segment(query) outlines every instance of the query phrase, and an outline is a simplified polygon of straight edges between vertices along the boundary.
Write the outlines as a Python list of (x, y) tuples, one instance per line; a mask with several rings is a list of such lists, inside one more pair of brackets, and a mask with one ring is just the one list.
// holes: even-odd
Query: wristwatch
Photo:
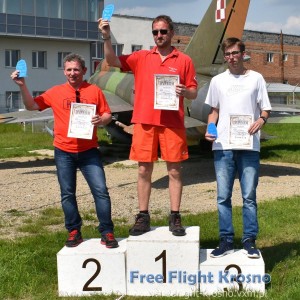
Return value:
[(260, 116), (261, 119), (263, 119), (265, 125), (267, 122), (267, 118), (263, 116)]

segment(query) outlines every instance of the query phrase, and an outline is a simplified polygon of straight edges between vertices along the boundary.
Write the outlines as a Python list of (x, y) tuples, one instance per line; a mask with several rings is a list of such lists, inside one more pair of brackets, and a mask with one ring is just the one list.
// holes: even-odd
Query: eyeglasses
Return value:
[(80, 92), (76, 90), (75, 92), (76, 96), (76, 103), (80, 103)]
[(231, 54), (234, 58), (235, 57), (240, 53), (243, 51), (233, 51), (231, 52), (226, 52), (224, 53), (224, 57), (228, 57), (226, 58), (230, 57)]
[(167, 29), (162, 29), (158, 30), (152, 30), (152, 34), (155, 36), (157, 36), (160, 31), (161, 36), (162, 35), (166, 35), (168, 32), (168, 30)]

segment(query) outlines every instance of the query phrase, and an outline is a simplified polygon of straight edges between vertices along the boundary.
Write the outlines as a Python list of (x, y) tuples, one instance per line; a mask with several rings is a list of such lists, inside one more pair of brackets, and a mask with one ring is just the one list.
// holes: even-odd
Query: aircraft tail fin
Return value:
[(213, 76), (219, 73), (219, 69), (224, 61), (221, 46), (223, 40), (229, 37), (234, 37), (241, 38), (243, 33), (245, 23), (250, 2), (250, 0), (213, 0), (210, 5), (207, 11), (184, 52), (192, 58), (196, 68), (197, 73), (205, 75)]

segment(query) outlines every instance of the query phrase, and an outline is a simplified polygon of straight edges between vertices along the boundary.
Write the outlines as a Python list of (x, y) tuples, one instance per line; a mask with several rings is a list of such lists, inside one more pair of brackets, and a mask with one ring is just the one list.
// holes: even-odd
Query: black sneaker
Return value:
[(149, 214), (139, 213), (136, 215), (135, 222), (135, 223), (132, 228), (129, 229), (129, 234), (133, 236), (137, 236), (150, 231), (151, 230), (150, 225), (150, 216)]
[(218, 247), (217, 247), (211, 252), (210, 256), (214, 258), (225, 256), (225, 255), (233, 253), (234, 251), (233, 243), (227, 241), (226, 238), (222, 238)]
[(117, 248), (119, 246), (117, 240), (115, 238), (113, 233), (108, 233), (104, 235), (101, 238), (101, 244), (105, 245), (108, 248)]
[(260, 258), (260, 252), (256, 247), (255, 243), (255, 239), (249, 238), (243, 242), (243, 252), (250, 258)]
[(70, 232), (69, 231), (69, 236), (65, 244), (66, 247), (75, 247), (79, 245), (79, 244), (83, 242), (82, 236), (80, 231), (76, 229), (75, 229)]
[(186, 235), (185, 229), (181, 224), (181, 215), (178, 213), (171, 213), (169, 216), (169, 231), (171, 231), (174, 236), (182, 236)]

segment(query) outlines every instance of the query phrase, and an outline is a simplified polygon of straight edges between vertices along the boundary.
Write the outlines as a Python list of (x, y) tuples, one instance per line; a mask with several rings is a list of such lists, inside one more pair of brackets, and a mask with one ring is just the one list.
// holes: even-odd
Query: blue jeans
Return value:
[(111, 203), (110, 198), (106, 184), (106, 179), (99, 151), (95, 148), (85, 151), (76, 153), (66, 152), (55, 147), (55, 160), (57, 171), (58, 181), (60, 185), (61, 195), (61, 202), (65, 217), (65, 227), (69, 232), (75, 229), (81, 230), (82, 220), (78, 210), (76, 198), (77, 169), (80, 169), (91, 190), (95, 203), (97, 216), (99, 221), (99, 232), (104, 235), (109, 232), (113, 232), (114, 226), (111, 217)]
[(214, 162), (217, 184), (217, 201), (219, 217), (219, 230), (220, 238), (225, 238), (229, 242), (233, 242), (234, 234), (234, 230), (232, 222), (232, 191), (236, 173), (238, 174), (243, 201), (243, 206), (242, 210), (243, 216), (243, 231), (242, 242), (249, 238), (253, 238), (256, 239), (258, 232), (257, 209), (256, 194), (256, 190), (258, 183), (260, 162), (259, 161), (259, 152), (255, 151), (241, 150), (214, 150)]

